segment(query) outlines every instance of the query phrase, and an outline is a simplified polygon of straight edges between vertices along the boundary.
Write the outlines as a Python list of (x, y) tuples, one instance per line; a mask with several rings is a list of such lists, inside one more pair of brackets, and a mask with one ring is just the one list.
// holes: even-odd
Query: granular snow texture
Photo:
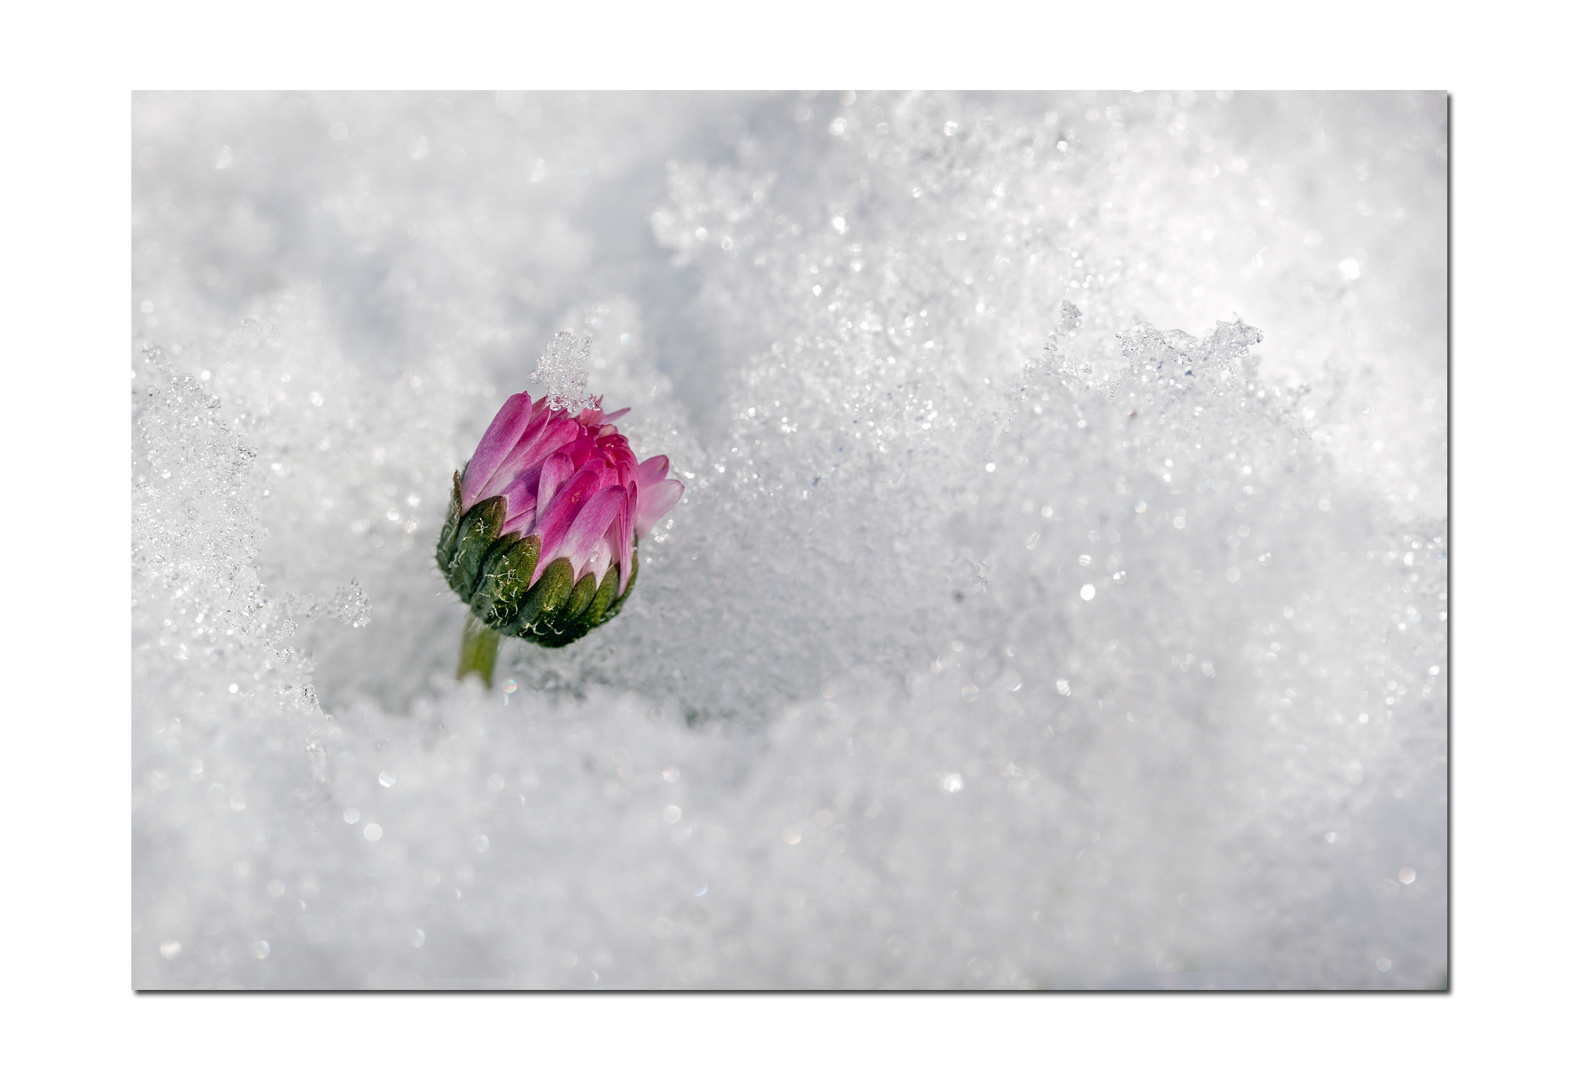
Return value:
[[(844, 94), (805, 95), (138, 95), (133, 110), (132, 460), (133, 976), (137, 987), (1432, 988), (1446, 977), (1446, 100), (1440, 95)], [(618, 619), (562, 651), (506, 641), (493, 691), (452, 678), (464, 614), (433, 562), (450, 483), (506, 394), (545, 391), (533, 373), (632, 411), (621, 423), (639, 456), (666, 452), (689, 491), (641, 548), (641, 580)]]

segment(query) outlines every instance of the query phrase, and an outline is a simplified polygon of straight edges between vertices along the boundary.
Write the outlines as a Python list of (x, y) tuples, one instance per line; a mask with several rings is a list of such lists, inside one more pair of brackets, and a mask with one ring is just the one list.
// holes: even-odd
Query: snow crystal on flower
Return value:
[(592, 396), (588, 391), (588, 378), (586, 363), (590, 355), (591, 339), (580, 337), (568, 331), (558, 331), (549, 343), (531, 376), (532, 381), (546, 386), (546, 396), (551, 408), (578, 412), (591, 403)]

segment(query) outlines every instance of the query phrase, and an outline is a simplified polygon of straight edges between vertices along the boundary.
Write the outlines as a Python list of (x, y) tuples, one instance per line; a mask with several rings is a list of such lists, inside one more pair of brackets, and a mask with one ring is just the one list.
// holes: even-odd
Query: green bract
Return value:
[(454, 474), (451, 500), (436, 552), (437, 563), (447, 582), (482, 623), (501, 634), (518, 637), (548, 647), (563, 647), (616, 616), (635, 583), (639, 561), (633, 558), (630, 579), (624, 592), (618, 594), (619, 565), (609, 565), (600, 580), (589, 570), (576, 580), (569, 557), (560, 557), (549, 564), (532, 584), (540, 553), (540, 537), (515, 533), (500, 535), (506, 503), (502, 496), (489, 497), (461, 515), (461, 473)]

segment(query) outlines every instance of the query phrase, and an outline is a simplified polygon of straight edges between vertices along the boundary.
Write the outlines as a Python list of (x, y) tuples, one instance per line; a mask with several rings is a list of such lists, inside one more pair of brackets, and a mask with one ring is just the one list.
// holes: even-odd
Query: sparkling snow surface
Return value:
[[(138, 987), (1432, 987), (1446, 976), (1446, 110), (1441, 96), (844, 94), (799, 95), (139, 95), (132, 110), (133, 976)], [(452, 680), (464, 612), (433, 564), (450, 482), (506, 395), (526, 389), (558, 330), (592, 338), (585, 391), (617, 410), (638, 456), (667, 453), (689, 492), (642, 546), (640, 583), (617, 620), (559, 652), (506, 641), (493, 693)], [(575, 394), (576, 352), (564, 338), (543, 371)]]

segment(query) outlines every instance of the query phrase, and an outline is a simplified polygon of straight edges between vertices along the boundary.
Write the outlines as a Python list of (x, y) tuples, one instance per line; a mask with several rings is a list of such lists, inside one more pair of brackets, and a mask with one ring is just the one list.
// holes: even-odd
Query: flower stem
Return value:
[(482, 622), (474, 615), (468, 612), (463, 632), (459, 661), (456, 678), (461, 681), (471, 672), (480, 676), (485, 686), (491, 689), (493, 681), (493, 673), (500, 643), (500, 634)]

